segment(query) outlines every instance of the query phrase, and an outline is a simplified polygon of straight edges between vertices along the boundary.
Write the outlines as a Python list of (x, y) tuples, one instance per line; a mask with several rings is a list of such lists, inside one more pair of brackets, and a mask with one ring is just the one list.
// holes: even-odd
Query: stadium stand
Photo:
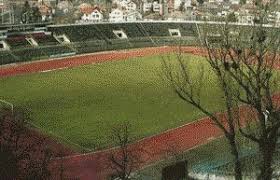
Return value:
[(73, 47), (79, 51), (77, 52), (81, 54), (83, 53), (87, 53), (96, 52), (108, 49), (108, 47), (107, 49), (108, 43), (104, 40), (97, 40), (95, 41), (90, 41), (80, 42), (76, 42), (72, 43)]
[(18, 49), (13, 51), (13, 52), (16, 56), (20, 58), (19, 62), (20, 61), (22, 62), (27, 61), (31, 61), (37, 58), (42, 57), (46, 57), (48, 56), (44, 53), (45, 52), (40, 49), (42, 48), (34, 48), (30, 49), (28, 48), (26, 49)]
[(57, 46), (50, 46), (40, 47), (25, 49), (20, 49), (13, 51), (14, 55), (18, 57), (20, 57), (20, 61), (23, 61), (38, 60), (41, 58), (49, 58), (54, 57), (65, 56), (71, 54), (72, 56), (74, 52), (68, 47), (61, 45)]
[(180, 24), (180, 31), (182, 36), (190, 36), (194, 37), (192, 36), (196, 37), (197, 35), (197, 30), (195, 24), (182, 24), (184, 23)]
[(43, 33), (39, 34), (33, 34), (32, 37), (37, 41), (39, 45), (56, 45), (60, 43), (51, 35), (47, 35)]
[(161, 36), (169, 36), (168, 25), (165, 23), (142, 23), (143, 28), (144, 28), (148, 35), (152, 37)]
[(131, 38), (140, 37), (144, 37), (148, 35), (140, 29), (142, 28), (139, 28), (138, 23), (131, 23), (129, 24), (119, 24), (119, 27), (123, 30), (124, 30), (128, 37)]
[(31, 47), (31, 45), (26, 39), (25, 40), (26, 36), (14, 36), (12, 37), (8, 37), (6, 40), (6, 41), (10, 46), (13, 49), (22, 48), (26, 48)]
[[(0, 64), (6, 64), (16, 62), (36, 60), (54, 57), (64, 56), (76, 54), (89, 53), (101, 51), (125, 49), (147, 47), (167, 45), (176, 45), (180, 41), (187, 45), (196, 44), (197, 29), (195, 23), (185, 22), (125, 22), (123, 23), (107, 23), (85, 24), (54, 25), (48, 24), (44, 26), (42, 25), (33, 25), (13, 26), (1, 27), (7, 35), (6, 39), (2, 39), (10, 46), (10, 51), (0, 51)], [(171, 37), (169, 30), (172, 29), (178, 29), (182, 37)], [(56, 39), (60, 36), (65, 36), (69, 40), (66, 44)], [(38, 44), (32, 46), (25, 38), (30, 37)], [(118, 37), (116, 31), (122, 32), (126, 35), (124, 38)]]
[(69, 38), (71, 42), (79, 42), (93, 40), (100, 40), (100, 36), (98, 32), (98, 31), (95, 30), (94, 26), (87, 26), (79, 25), (75, 25), (73, 26), (62, 26), (50, 28), (49, 30), (53, 32), (53, 34), (59, 35), (63, 35), (64, 34)]
[(154, 42), (153, 42), (151, 38), (147, 37), (138, 37), (136, 38), (130, 39), (130, 43), (133, 44), (134, 49), (135, 48), (147, 47), (151, 47), (156, 46)]
[(117, 38), (115, 34), (114, 35), (113, 30), (122, 30), (115, 25), (111, 24), (96, 24), (95, 27), (95, 29), (99, 32), (101, 36), (106, 37), (108, 39), (115, 39)]
[(1, 65), (3, 65), (17, 62), (19, 59), (9, 51), (1, 51), (0, 54), (0, 61)]

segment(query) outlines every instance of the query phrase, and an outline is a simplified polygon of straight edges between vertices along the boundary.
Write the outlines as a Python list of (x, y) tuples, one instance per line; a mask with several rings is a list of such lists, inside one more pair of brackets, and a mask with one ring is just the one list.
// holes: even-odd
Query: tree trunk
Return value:
[(276, 144), (276, 142), (266, 142), (261, 144), (259, 148), (260, 148), (262, 157), (262, 159), (260, 167), (260, 173), (258, 177), (258, 180), (271, 180), (272, 178), (273, 169), (272, 168), (272, 160)]
[(235, 180), (242, 180), (242, 175), (241, 162), (239, 157), (239, 153), (237, 147), (237, 143), (236, 145), (235, 138), (233, 137), (228, 139), (230, 144), (231, 153), (234, 157), (234, 164), (235, 164), (234, 168), (234, 172)]

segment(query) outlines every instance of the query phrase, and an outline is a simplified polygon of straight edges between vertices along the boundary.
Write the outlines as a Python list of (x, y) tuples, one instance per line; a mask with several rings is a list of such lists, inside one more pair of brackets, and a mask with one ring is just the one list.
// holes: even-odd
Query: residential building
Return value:
[(132, 22), (142, 20), (142, 16), (140, 12), (136, 11), (130, 11), (126, 16), (126, 21)]
[(162, 11), (162, 4), (160, 4), (156, 1), (154, 1), (152, 5), (153, 11), (153, 12), (157, 12), (161, 13)]
[(52, 17), (54, 12), (50, 5), (46, 4), (44, 2), (38, 6), (40, 13), (41, 13), (42, 21), (48, 21), (52, 20)]
[(121, 22), (125, 20), (124, 13), (123, 11), (118, 9), (116, 9), (112, 10), (112, 11), (109, 15), (109, 21), (112, 22)]
[(232, 5), (236, 5), (240, 4), (240, 0), (230, 0), (230, 2)]
[(58, 10), (64, 13), (65, 14), (69, 12), (73, 7), (72, 3), (71, 3), (68, 1), (62, 1), (58, 3), (57, 6), (57, 10)]
[(222, 12), (218, 12), (217, 15), (217, 16), (221, 17), (225, 17), (229, 14), (228, 13), (227, 11), (220, 11)]
[(238, 18), (238, 23), (247, 24), (253, 24), (254, 18), (254, 16), (248, 13), (240, 12), (239, 13), (239, 14), (237, 18)]
[(137, 10), (137, 6), (134, 2), (130, 1), (130, 3), (129, 1), (127, 5), (127, 9), (128, 13), (130, 11), (136, 11)]
[(149, 12), (152, 10), (153, 4), (150, 2), (144, 2), (143, 7), (143, 11), (144, 13)]
[(81, 18), (82, 21), (87, 22), (87, 21), (92, 22), (99, 22), (103, 21), (103, 15), (98, 9), (94, 9), (90, 14), (84, 14)]
[(117, 3), (121, 8), (122, 9), (126, 11), (127, 12), (131, 11), (135, 11), (137, 8), (136, 4), (133, 2), (129, 0), (124, 0), (120, 1), (119, 3)]
[(177, 10), (179, 9), (182, 2), (185, 2), (182, 0), (174, 0), (174, 9)]
[(269, 24), (277, 26), (280, 26), (280, 12), (278, 11), (273, 11), (275, 12), (271, 12), (268, 16), (267, 19), (269, 23)]
[(187, 9), (191, 7), (192, 7), (192, 0), (185, 0), (185, 8)]
[(79, 9), (82, 14), (89, 14), (93, 12), (94, 8), (91, 4), (85, 3), (84, 3), (80, 5), (79, 8)]

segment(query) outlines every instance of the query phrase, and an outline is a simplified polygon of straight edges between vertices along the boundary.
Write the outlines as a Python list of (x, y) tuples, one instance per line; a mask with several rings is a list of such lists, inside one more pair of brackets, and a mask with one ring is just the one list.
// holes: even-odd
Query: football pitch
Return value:
[[(12, 103), (17, 107), (24, 107), (31, 111), (31, 121), (44, 133), (67, 140), (77, 144), (84, 148), (95, 149), (102, 149), (114, 146), (111, 141), (111, 131), (112, 127), (125, 121), (129, 121), (131, 125), (131, 134), (137, 139), (157, 134), (169, 129), (177, 127), (205, 116), (200, 112), (180, 99), (163, 77), (162, 60), (162, 56), (148, 56), (150, 57), (132, 58), (126, 60), (86, 65), (73, 68), (10, 77), (0, 78), (0, 98)], [(203, 96), (202, 104), (215, 112), (221, 111), (223, 106), (223, 102), (216, 78), (202, 57), (190, 55), (184, 55), (190, 61), (189, 66), (193, 77), (199, 77), (199, 73), (198, 69), (203, 65), (206, 75), (203, 80), (202, 98)], [(176, 58), (172, 54), (171, 58)]]

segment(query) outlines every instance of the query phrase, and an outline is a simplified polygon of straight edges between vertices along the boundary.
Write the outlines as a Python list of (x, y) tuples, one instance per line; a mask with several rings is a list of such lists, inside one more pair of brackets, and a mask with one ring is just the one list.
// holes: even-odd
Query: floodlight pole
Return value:
[(7, 101), (0, 99), (0, 102), (4, 103), (5, 104), (6, 104), (11, 107), (12, 115), (14, 114), (14, 105), (11, 103)]

